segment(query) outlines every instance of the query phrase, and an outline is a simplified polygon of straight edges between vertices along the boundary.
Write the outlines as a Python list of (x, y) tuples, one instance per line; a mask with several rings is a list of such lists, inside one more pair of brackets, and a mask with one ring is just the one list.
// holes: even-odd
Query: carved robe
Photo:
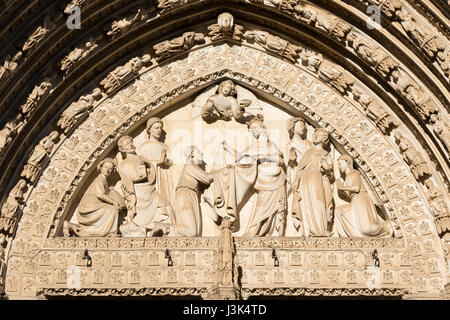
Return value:
[[(127, 237), (134, 236), (146, 236), (146, 229), (155, 229), (155, 223), (164, 222), (168, 222), (169, 218), (168, 210), (170, 206), (166, 200), (156, 191), (156, 176), (154, 167), (144, 158), (134, 154), (128, 154), (125, 160), (120, 154), (117, 157), (117, 169), (121, 178), (127, 204), (127, 208), (134, 216), (131, 220), (120, 227), (122, 234)], [(140, 176), (139, 171), (144, 163), (147, 173), (147, 181), (139, 182), (134, 182)]]
[(119, 209), (116, 207), (100, 199), (99, 196), (105, 195), (111, 197), (113, 192), (115, 194), (114, 198), (120, 198), (117, 192), (109, 189), (106, 176), (101, 173), (88, 188), (80, 202), (77, 214), (77, 219), (80, 225), (73, 229), (74, 233), (82, 237), (94, 237), (117, 236)]
[(180, 236), (195, 237), (201, 235), (202, 224), (202, 220), (199, 202), (199, 183), (210, 184), (213, 180), (212, 176), (201, 169), (198, 165), (192, 164), (186, 164), (182, 170), (179, 182), (176, 190), (174, 199), (175, 217), (175, 235)]
[(293, 205), (293, 215), (301, 216), (302, 218), (305, 236), (328, 236), (328, 223), (331, 219), (333, 204), (333, 193), (329, 179), (325, 174), (321, 172), (321, 161), (325, 161), (331, 166), (332, 162), (328, 152), (322, 149), (310, 148), (305, 154), (300, 161), (297, 167), (297, 175), (295, 185), (294, 202), (301, 201), (299, 206)]
[(378, 215), (374, 204), (370, 198), (368, 192), (365, 187), (358, 171), (352, 169), (347, 176), (345, 180), (345, 186), (356, 188), (352, 191), (346, 191), (347, 196), (349, 196), (351, 200), (350, 204), (347, 204), (336, 208), (334, 224), (336, 229), (337, 234), (341, 237), (379, 237), (387, 234), (385, 226), (387, 225)]

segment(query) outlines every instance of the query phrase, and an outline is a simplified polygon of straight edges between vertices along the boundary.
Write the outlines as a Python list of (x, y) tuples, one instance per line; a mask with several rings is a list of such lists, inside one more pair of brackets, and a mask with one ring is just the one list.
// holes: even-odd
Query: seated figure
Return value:
[(125, 204), (118, 192), (109, 187), (107, 179), (113, 172), (115, 165), (113, 159), (107, 158), (99, 163), (98, 168), (99, 174), (87, 189), (78, 206), (77, 216), (78, 224), (73, 224), (65, 220), (63, 230), (64, 236), (68, 237), (72, 231), (76, 236), (86, 237), (97, 237), (118, 236), (118, 227), (119, 211), (125, 209)]

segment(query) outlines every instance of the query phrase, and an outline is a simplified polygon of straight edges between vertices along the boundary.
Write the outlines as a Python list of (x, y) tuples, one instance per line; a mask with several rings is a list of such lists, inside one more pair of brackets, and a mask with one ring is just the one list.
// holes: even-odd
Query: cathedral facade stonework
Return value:
[[(144, 1), (56, 1), (30, 2), (29, 10), (42, 19), (25, 20), (16, 1), (1, 2), (3, 21), (12, 21), (1, 31), (0, 70), (0, 296), (5, 299), (51, 299), (57, 297), (97, 296), (112, 297), (199, 296), (205, 299), (244, 299), (261, 296), (391, 297), (406, 299), (450, 299), (450, 210), (449, 21), (434, 1), (350, 0), (345, 5), (339, 1), (252, 0), (157, 0), (154, 5)], [(71, 20), (80, 18), (80, 28), (69, 28)]]

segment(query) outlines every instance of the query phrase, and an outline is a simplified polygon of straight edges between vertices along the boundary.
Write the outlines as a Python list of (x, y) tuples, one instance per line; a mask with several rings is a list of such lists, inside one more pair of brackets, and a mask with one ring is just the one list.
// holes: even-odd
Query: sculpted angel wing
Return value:
[(219, 86), (217, 85), (212, 85), (214, 86), (208, 88), (203, 92), (199, 95), (197, 97), (192, 104), (192, 118), (195, 119), (200, 116), (202, 108), (206, 103), (209, 97), (215, 95)]
[(250, 91), (241, 86), (237, 85), (235, 87), (237, 94), (237, 99), (239, 104), (243, 104), (245, 105), (249, 103), (249, 105), (245, 107), (245, 111), (251, 115), (262, 114), (263, 110), (259, 101), (255, 95)]

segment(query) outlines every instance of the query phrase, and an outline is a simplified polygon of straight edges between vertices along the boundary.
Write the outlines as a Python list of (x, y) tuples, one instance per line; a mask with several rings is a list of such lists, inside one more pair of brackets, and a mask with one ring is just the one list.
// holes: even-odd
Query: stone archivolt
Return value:
[[(57, 221), (65, 211), (65, 205), (72, 195), (63, 191), (72, 190), (80, 182), (88, 169), (111, 143), (115, 139), (148, 111), (159, 112), (158, 106), (162, 106), (176, 94), (181, 94), (191, 86), (218, 80), (224, 77), (233, 79), (271, 94), (293, 108), (298, 107), (314, 125), (327, 127), (333, 137), (343, 145), (347, 152), (358, 158), (357, 162), (371, 179), (372, 184), (381, 186), (382, 192), (376, 191), (381, 198), (386, 198), (385, 205), (393, 222), (400, 216), (399, 224), (403, 226), (403, 234), (415, 257), (412, 261), (413, 269), (412, 283), (407, 285), (417, 290), (439, 291), (446, 282), (439, 268), (438, 241), (430, 228), (429, 214), (424, 205), (428, 201), (422, 194), (433, 187), (421, 187), (406, 173), (410, 168), (404, 166), (402, 160), (396, 160), (397, 152), (390, 148), (395, 143), (392, 138), (363, 133), (379, 131), (370, 123), (359, 123), (354, 112), (362, 114), (362, 109), (351, 103), (347, 109), (346, 102), (333, 100), (325, 101), (325, 89), (307, 73), (298, 73), (297, 81), (303, 85), (299, 86), (276, 77), (274, 64), (289, 71), (289, 65), (262, 53), (242, 46), (242, 53), (237, 48), (217, 44), (209, 47), (219, 49), (218, 57), (210, 62), (202, 61), (202, 67), (209, 66), (201, 75), (194, 64), (178, 66), (170, 62), (136, 71), (132, 76), (124, 78), (105, 92), (110, 96), (94, 104), (93, 112), (70, 134), (58, 144), (49, 165), (42, 171), (42, 176), (35, 188), (28, 191), (24, 216), (20, 222), (15, 241), (10, 249), (10, 265), (8, 269), (10, 288), (14, 288), (14, 282), (21, 270), (28, 274), (23, 280), (23, 286), (10, 291), (12, 295), (34, 295), (36, 287), (33, 273), (28, 273), (29, 268), (26, 256), (38, 251), (49, 230), (51, 220), (55, 217)], [(362, 99), (361, 84), (356, 84), (350, 75), (337, 66), (328, 67), (328, 62), (309, 69), (316, 72), (338, 92), (347, 97), (347, 102), (354, 100), (362, 105), (361, 100), (371, 106), (372, 97)], [(341, 42), (352, 32), (345, 25), (331, 18), (331, 24), (311, 18), (315, 25)], [(355, 47), (371, 54), (361, 55), (376, 68), (386, 57), (375, 54), (376, 50), (363, 44)], [(400, 90), (413, 103), (419, 107), (426, 100), (404, 85)], [(382, 161), (399, 164), (392, 172), (404, 178), (400, 184), (394, 183)], [(250, 72), (245, 66), (257, 61), (245, 55), (245, 51), (266, 58), (259, 67)], [(282, 51), (278, 53), (266, 42), (260, 42), (267, 53), (278, 55), (288, 61), (293, 59)], [(148, 87), (141, 98), (127, 95), (127, 89)], [(119, 100), (129, 100), (131, 108), (124, 107), (116, 111), (113, 106), (115, 97)], [(388, 67), (377, 70), (381, 75), (391, 75), (398, 67), (389, 62)], [(194, 49), (188, 56), (196, 54), (200, 57), (208, 51), (207, 47)], [(419, 255), (420, 247), (428, 248), (430, 242), (435, 248), (424, 256)], [(375, 116), (373, 120), (384, 134), (389, 134), (389, 127), (378, 123)], [(118, 89), (137, 78), (136, 83), (126, 88), (120, 93), (115, 93)], [(401, 197), (415, 201), (414, 207), (408, 207)], [(174, 83), (190, 82), (181, 91)], [(374, 146), (386, 147), (374, 150), (363, 140), (372, 141)], [(255, 280), (264, 279), (263, 272), (253, 275)], [(50, 193), (54, 202), (41, 202)], [(336, 117), (336, 110), (341, 110), (346, 117)], [(385, 160), (372, 156), (374, 152), (382, 154)], [(434, 192), (428, 199), (435, 201), (439, 196)], [(429, 277), (425, 275), (424, 264), (431, 272)], [(427, 119), (437, 112), (423, 113)], [(329, 105), (339, 106), (335, 111), (328, 109)], [(223, 70), (222, 74), (212, 73), (214, 69)], [(225, 52), (232, 59), (222, 60)], [(294, 61), (302, 56), (295, 53)], [(343, 130), (354, 127), (347, 134)], [(425, 183), (419, 173), (417, 179)], [(59, 157), (60, 164), (52, 161)], [(37, 102), (38, 104), (40, 95), (36, 92)], [(234, 74), (227, 69), (238, 70)], [(367, 128), (368, 124), (373, 127), (372, 131)], [(441, 118), (446, 113), (439, 111)], [(36, 203), (38, 208), (33, 208), (32, 203)], [(92, 140), (86, 139), (93, 133)], [(171, 74), (177, 77), (169, 80)], [(336, 275), (330, 275), (331, 282)], [(393, 117), (394, 128), (397, 120)], [(67, 159), (72, 151), (74, 156)], [(166, 70), (171, 70), (165, 78)], [(164, 96), (162, 92), (171, 92)], [(438, 260), (438, 267), (433, 266)], [(295, 73), (291, 72), (293, 80)]]

